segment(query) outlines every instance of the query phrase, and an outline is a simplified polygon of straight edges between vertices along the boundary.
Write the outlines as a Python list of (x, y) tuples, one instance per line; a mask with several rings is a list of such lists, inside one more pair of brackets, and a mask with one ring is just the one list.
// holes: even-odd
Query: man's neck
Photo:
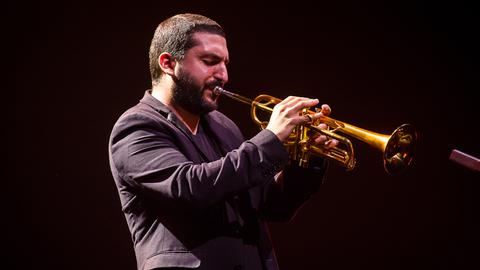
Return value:
[(161, 85), (155, 85), (152, 90), (152, 96), (163, 103), (165, 105), (181, 120), (194, 136), (197, 132), (200, 118), (198, 115), (193, 114), (181, 107), (176, 105), (173, 103), (172, 94), (169, 88), (162, 87)]
[(168, 106), (187, 127), (194, 136), (197, 132), (200, 118), (198, 115), (193, 114), (178, 106), (175, 106), (171, 104), (170, 104), (166, 106)]

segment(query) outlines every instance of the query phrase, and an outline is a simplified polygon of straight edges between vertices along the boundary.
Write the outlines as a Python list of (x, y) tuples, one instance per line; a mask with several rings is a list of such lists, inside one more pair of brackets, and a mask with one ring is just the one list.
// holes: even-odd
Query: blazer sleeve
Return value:
[(271, 131), (264, 130), (251, 139), (244, 142), (236, 149), (227, 153), (223, 158), (212, 162), (195, 164), (187, 157), (176, 138), (182, 134), (172, 132), (172, 128), (166, 123), (161, 123), (157, 120), (145, 115), (136, 113), (121, 117), (115, 126), (110, 141), (110, 151), (111, 163), (115, 170), (118, 178), (131, 188), (135, 189), (140, 193), (155, 199), (174, 200), (199, 208), (203, 208), (215, 203), (237, 192), (245, 190), (272, 180), (276, 171), (287, 163), (288, 156), (280, 141)]
[(291, 220), (304, 203), (310, 199), (319, 189), (321, 185), (324, 181), (326, 172), (328, 167), (328, 161), (322, 158), (318, 158), (312, 157), (309, 168), (302, 168), (295, 165), (286, 166), (283, 171), (282, 184), (272, 183), (267, 183), (264, 188), (264, 202), (259, 212), (265, 220), (272, 221), (287, 222)]

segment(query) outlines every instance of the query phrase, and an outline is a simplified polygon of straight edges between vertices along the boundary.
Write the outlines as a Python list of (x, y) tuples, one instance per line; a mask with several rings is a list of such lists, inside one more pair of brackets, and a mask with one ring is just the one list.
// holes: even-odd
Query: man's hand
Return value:
[(301, 109), (317, 105), (320, 102), (316, 99), (312, 99), (303, 97), (289, 96), (274, 107), (273, 111), (268, 124), (266, 128), (270, 130), (283, 142), (287, 139), (289, 135), (292, 131), (294, 127), (301, 124), (305, 124), (320, 117), (320, 112), (314, 115), (309, 117), (300, 115)]
[[(268, 124), (266, 128), (272, 131), (283, 143), (287, 138), (295, 126), (312, 122), (314, 123), (317, 120), (322, 116), (326, 116), (330, 115), (331, 111), (330, 107), (324, 103), (321, 107), (321, 112), (310, 115), (301, 115), (302, 109), (314, 106), (319, 103), (318, 99), (312, 99), (303, 97), (289, 96), (274, 107), (273, 111)], [(330, 139), (323, 135), (317, 133), (312, 136), (312, 142), (316, 145), (320, 145), (324, 147), (331, 148), (338, 145), (338, 140)], [(317, 126), (322, 129), (329, 129), (326, 124), (321, 123)]]

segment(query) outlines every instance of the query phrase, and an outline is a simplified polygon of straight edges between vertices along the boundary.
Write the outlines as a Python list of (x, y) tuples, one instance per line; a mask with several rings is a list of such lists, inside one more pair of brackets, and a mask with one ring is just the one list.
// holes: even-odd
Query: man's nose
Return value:
[(217, 80), (221, 80), (224, 84), (225, 83), (228, 81), (228, 71), (226, 65), (223, 63), (222, 63), (218, 65), (216, 70), (215, 71), (214, 76)]

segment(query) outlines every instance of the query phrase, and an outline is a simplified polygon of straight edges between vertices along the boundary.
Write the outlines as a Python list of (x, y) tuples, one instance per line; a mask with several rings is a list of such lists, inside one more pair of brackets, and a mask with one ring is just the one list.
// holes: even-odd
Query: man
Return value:
[[(326, 169), (326, 162), (322, 159), (312, 160), (310, 168), (305, 169), (288, 164), (288, 154), (282, 144), (295, 126), (329, 114), (331, 109), (326, 105), (322, 105), (322, 112), (309, 117), (298, 114), (303, 108), (317, 105), (319, 101), (301, 97), (288, 97), (275, 107), (267, 128), (249, 140), (245, 141), (238, 127), (228, 118), (216, 110), (218, 97), (213, 91), (216, 86), (224, 87), (228, 80), (227, 66), (229, 58), (224, 31), (217, 23), (201, 15), (189, 14), (180, 14), (163, 21), (156, 30), (150, 48), (150, 68), (152, 79), (152, 90), (147, 90), (141, 102), (123, 114), (114, 126), (109, 143), (110, 164), (125, 216), (131, 233), (139, 269), (174, 268), (222, 269), (279, 269), (277, 264), (264, 221), (289, 221), (299, 207), (318, 189)], [(332, 147), (337, 143), (321, 136), (314, 138), (314, 143)]]

